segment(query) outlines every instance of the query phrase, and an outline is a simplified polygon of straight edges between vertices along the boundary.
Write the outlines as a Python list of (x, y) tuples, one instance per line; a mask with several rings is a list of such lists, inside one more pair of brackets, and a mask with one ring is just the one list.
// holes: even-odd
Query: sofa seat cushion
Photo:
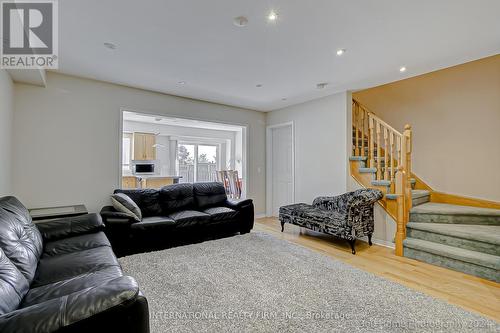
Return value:
[(149, 217), (143, 218), (144, 219), (140, 222), (135, 223), (131, 225), (131, 228), (137, 230), (149, 230), (153, 229), (162, 228), (161, 229), (170, 227), (176, 224), (176, 223), (172, 218), (164, 216), (157, 216), (153, 217)]
[(308, 221), (308, 223), (313, 224), (320, 226), (333, 226), (344, 225), (346, 220), (346, 214), (340, 212), (334, 211), (329, 211), (317, 208), (311, 205), (300, 203), (280, 207), (279, 212), (281, 216), (286, 216), (295, 217), (295, 218)]
[(205, 213), (210, 215), (212, 221), (217, 221), (230, 220), (236, 218), (238, 215), (238, 211), (225, 207), (213, 207), (202, 211)]
[(197, 225), (204, 224), (210, 221), (210, 215), (202, 212), (191, 210), (184, 210), (169, 214), (168, 217), (175, 221), (176, 226), (192, 226)]
[(88, 234), (77, 236), (71, 237), (55, 241), (49, 242), (45, 244), (43, 256), (53, 256), (75, 252), (94, 248), (102, 246), (111, 246), (103, 231), (97, 233)]
[(60, 297), (88, 288), (98, 286), (112, 279), (119, 277), (123, 275), (120, 267), (116, 266), (111, 266), (100, 270), (87, 272), (71, 278), (30, 289), (24, 298), (21, 304), (21, 308), (26, 307), (52, 299)]
[(71, 278), (81, 274), (95, 271), (114, 266), (120, 267), (118, 262), (111, 248), (106, 246), (96, 248), (54, 256), (50, 256), (42, 257), (39, 263), (36, 276), (31, 287), (35, 287)]

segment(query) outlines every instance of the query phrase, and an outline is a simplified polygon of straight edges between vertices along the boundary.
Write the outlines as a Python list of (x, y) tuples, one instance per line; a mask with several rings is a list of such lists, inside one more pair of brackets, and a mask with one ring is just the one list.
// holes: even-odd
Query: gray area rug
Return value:
[(129, 256), (120, 259), (124, 272), (136, 278), (142, 291), (149, 300), (151, 332), (395, 332), (500, 332), (500, 324), (423, 294), (289, 242), (263, 233), (251, 233), (243, 235), (160, 251)]

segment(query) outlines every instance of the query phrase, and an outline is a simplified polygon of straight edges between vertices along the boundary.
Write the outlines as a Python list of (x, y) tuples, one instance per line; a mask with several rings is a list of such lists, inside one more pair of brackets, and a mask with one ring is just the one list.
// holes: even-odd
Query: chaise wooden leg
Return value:
[(350, 240), (348, 241), (350, 245), (352, 250), (352, 254), (354, 255), (356, 254), (355, 247), (355, 241), (357, 240), (353, 239), (355, 240)]
[(281, 223), (281, 232), (285, 231), (284, 230), (284, 224), (286, 223), (282, 222)]
[(371, 247), (372, 245), (372, 234), (369, 234), (368, 237), (368, 242)]

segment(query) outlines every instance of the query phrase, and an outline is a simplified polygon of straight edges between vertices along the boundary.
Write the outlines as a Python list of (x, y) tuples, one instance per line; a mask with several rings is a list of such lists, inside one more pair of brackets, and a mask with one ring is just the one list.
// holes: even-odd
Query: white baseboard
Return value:
[[(377, 245), (387, 247), (393, 249), (395, 248), (395, 244), (394, 243), (390, 241), (373, 238), (372, 239), (372, 243)], [(358, 239), (368, 243), (368, 239), (367, 237), (363, 237)]]

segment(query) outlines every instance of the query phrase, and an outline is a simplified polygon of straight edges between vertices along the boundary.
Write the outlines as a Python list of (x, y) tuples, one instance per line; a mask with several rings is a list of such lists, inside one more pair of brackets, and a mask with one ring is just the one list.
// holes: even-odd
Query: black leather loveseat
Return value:
[(99, 215), (94, 214), (34, 224), (26, 208), (15, 198), (11, 196), (0, 198), (0, 332), (5, 333), (38, 332), (149, 332), (148, 301), (142, 296), (135, 280), (128, 276), (123, 276), (120, 266), (102, 229), (103, 224)]
[(126, 214), (117, 211), (111, 206), (105, 206), (101, 211), (101, 215), (106, 226), (106, 231), (116, 252), (124, 254), (160, 247), (167, 247), (176, 241), (197, 235), (202, 237), (214, 231), (234, 232), (247, 233), (253, 228), (254, 218), (254, 208), (252, 199), (236, 201), (228, 200), (223, 184), (216, 182), (201, 182), (193, 184), (189, 183), (173, 184), (159, 189), (120, 189), (113, 192), (118, 193), (123, 193), (130, 197), (140, 208), (142, 215), (142, 220), (138, 222)]

